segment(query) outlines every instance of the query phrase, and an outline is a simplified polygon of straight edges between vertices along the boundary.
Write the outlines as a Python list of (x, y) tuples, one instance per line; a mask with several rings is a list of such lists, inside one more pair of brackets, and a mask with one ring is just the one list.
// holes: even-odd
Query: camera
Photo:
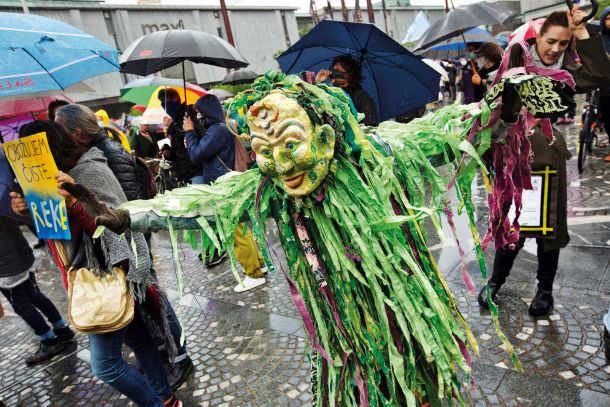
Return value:
[(193, 123), (196, 131), (199, 136), (202, 136), (205, 132), (205, 121), (204, 117), (198, 117), (200, 115), (194, 105), (188, 105), (186, 111), (187, 115)]
[(331, 72), (330, 78), (341, 79), (346, 79), (346, 74), (343, 72), (338, 71), (333, 69)]

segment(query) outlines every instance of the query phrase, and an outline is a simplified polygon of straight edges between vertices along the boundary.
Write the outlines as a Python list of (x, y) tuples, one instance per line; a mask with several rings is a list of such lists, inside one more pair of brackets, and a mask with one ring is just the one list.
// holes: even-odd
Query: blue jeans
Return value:
[[(163, 407), (163, 401), (171, 396), (172, 392), (167, 380), (166, 374), (156, 346), (147, 331), (136, 308), (134, 319), (127, 327), (114, 332), (89, 336), (92, 370), (96, 377), (110, 385), (136, 403), (139, 407)], [(132, 349), (140, 366), (145, 373), (146, 378), (136, 369), (127, 363), (122, 357), (123, 342)]]

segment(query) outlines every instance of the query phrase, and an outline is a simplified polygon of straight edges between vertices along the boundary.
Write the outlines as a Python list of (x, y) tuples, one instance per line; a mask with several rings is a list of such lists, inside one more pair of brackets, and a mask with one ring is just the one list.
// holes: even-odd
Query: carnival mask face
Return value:
[(250, 108), (248, 119), (248, 124), (250, 131), (251, 146), (256, 155), (257, 163), (262, 172), (271, 178), (283, 188), (289, 196), (300, 197), (307, 196), (317, 188), (328, 174), (330, 163), (334, 153), (335, 135), (331, 127), (327, 125), (319, 126), (313, 124), (306, 112), (295, 100), (278, 93), (274, 93), (267, 96)]

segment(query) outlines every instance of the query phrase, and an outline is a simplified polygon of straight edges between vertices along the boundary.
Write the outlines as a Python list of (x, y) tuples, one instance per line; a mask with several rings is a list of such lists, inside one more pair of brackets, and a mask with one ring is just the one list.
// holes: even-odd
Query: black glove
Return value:
[(505, 86), (502, 92), (502, 101), (501, 114), (500, 116), (503, 121), (507, 123), (513, 123), (517, 122), (518, 118), (520, 112), (522, 107), (522, 103), (519, 95), (514, 85), (505, 82)]
[(98, 200), (94, 193), (84, 186), (80, 184), (76, 184), (65, 182), (61, 184), (61, 188), (68, 192), (78, 201), (82, 204), (86, 212), (95, 219), (96, 225), (100, 226), (104, 226), (110, 230), (118, 234), (124, 233), (130, 226), (131, 219), (128, 211), (122, 210), (116, 210), (109, 208), (103, 203)]

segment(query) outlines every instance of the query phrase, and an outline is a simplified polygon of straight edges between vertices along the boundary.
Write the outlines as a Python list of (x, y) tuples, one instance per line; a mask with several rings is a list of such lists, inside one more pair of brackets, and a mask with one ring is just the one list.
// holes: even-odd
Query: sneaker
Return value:
[(556, 124), (561, 125), (559, 124), (564, 124), (566, 123), (566, 119), (563, 117), (559, 117), (561, 118), (557, 119)]
[(262, 266), (261, 267), (261, 271), (263, 275), (264, 275), (268, 274), (269, 270), (268, 266), (266, 265)]
[(164, 407), (182, 407), (183, 405), (183, 403), (174, 395), (173, 395), (163, 403)]
[(610, 162), (610, 153), (608, 154), (605, 156), (604, 155), (603, 161), (606, 162)]
[(187, 358), (175, 363), (171, 371), (167, 376), (168, 382), (172, 390), (172, 391), (176, 391), (186, 380), (191, 372), (193, 371), (194, 367), (192, 360), (187, 356)]
[(209, 268), (213, 267), (219, 264), (227, 257), (227, 253), (225, 252), (219, 255), (217, 254), (216, 253), (213, 257), (208, 263), (206, 260), (205, 266)]
[(567, 118), (564, 120), (564, 124), (573, 124), (574, 122), (574, 118)]
[(266, 279), (264, 277), (258, 278), (252, 278), (248, 276), (246, 276), (243, 280), (243, 284), (241, 283), (237, 285), (234, 289), (234, 292), (239, 293), (247, 291), (253, 289), (266, 283)]
[(63, 351), (65, 347), (65, 343), (60, 341), (57, 337), (56, 338), (46, 339), (41, 341), (39, 347), (37, 351), (26, 358), (25, 361), (28, 365), (33, 365), (42, 362)]
[(53, 331), (57, 337), (60, 341), (65, 343), (67, 342), (71, 342), (75, 337), (75, 332), (71, 330), (69, 326), (65, 325), (67, 326), (60, 328), (53, 328)]

